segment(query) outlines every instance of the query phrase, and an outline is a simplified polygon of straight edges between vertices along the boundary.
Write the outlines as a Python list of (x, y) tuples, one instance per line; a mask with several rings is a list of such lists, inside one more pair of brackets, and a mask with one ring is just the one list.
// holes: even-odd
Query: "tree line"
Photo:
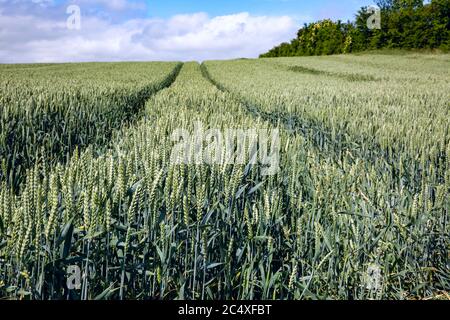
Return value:
[(369, 22), (374, 16), (374, 11), (369, 7), (363, 7), (357, 12), (355, 21), (342, 22), (338, 20), (337, 22), (327, 19), (312, 23), (306, 24), (298, 31), (297, 37), (289, 43), (282, 43), (259, 57), (274, 57), (324, 55), (347, 53), (384, 48), (419, 49), (440, 49), (448, 52), (450, 45), (449, 41), (450, 27), (450, 0), (432, 0), (425, 3), (421, 0), (375, 0), (379, 12), (379, 26), (373, 29)]

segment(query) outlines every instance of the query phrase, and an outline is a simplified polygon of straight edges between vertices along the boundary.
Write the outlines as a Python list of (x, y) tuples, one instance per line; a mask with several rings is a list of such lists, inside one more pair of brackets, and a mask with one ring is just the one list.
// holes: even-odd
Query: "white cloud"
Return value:
[[(280, 42), (290, 40), (298, 29), (293, 18), (286, 16), (271, 17), (267, 16), (253, 16), (247, 13), (240, 13), (226, 16), (210, 17), (204, 13), (177, 15), (167, 19), (133, 19), (117, 25), (97, 17), (83, 17), (81, 30), (66, 30), (65, 18), (50, 20), (31, 15), (9, 16), (0, 13), (0, 62), (6, 63), (17, 62), (52, 62), (85, 61), (156, 60), (195, 60), (222, 59), (242, 57), (256, 57)], [(115, 4), (118, 8), (128, 1), (117, 0)]]
[[(126, 0), (78, 0), (76, 3), (80, 5), (86, 4), (90, 6), (101, 5), (108, 9), (116, 10), (119, 11), (131, 9), (132, 10), (142, 10), (146, 8), (146, 6), (144, 2), (134, 2)], [(36, 0), (39, 1), (43, 1), (41, 0)]]

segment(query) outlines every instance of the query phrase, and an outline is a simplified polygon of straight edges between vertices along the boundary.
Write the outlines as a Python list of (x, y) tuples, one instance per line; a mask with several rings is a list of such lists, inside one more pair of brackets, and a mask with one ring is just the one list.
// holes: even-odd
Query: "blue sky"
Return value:
[[(253, 58), (284, 41), (288, 41), (294, 37), (298, 28), (305, 23), (327, 18), (345, 20), (352, 19), (359, 8), (373, 4), (373, 0), (317, 0), (313, 1), (299, 0), (69, 0), (0, 0), (0, 63), (31, 62), (47, 62), (165, 60), (193, 60), (226, 59), (241, 57)], [(66, 11), (68, 6), (75, 4), (80, 8), (80, 28), (75, 30), (68, 28), (66, 21), (70, 17)]]
[(310, 16), (315, 19), (328, 18), (340, 19), (344, 20), (351, 19), (359, 8), (366, 5), (373, 4), (373, 1), (363, 0), (315, 0), (311, 1), (301, 0), (166, 0), (147, 0), (149, 16), (167, 17), (179, 13), (183, 13), (206, 12), (212, 16), (232, 14), (238, 12), (248, 12), (255, 15), (290, 15), (295, 17)]
[[(134, 17), (152, 17), (167, 18), (179, 14), (185, 14), (201, 12), (205, 12), (212, 16), (218, 16), (234, 14), (238, 12), (247, 12), (254, 15), (289, 15), (302, 21), (302, 17), (311, 17), (313, 20), (327, 18), (346, 20), (353, 19), (355, 13), (360, 7), (370, 5), (374, 3), (372, 0), (278, 0), (129, 0), (128, 3), (145, 4), (145, 8), (124, 13), (119, 18), (124, 20)], [(89, 9), (102, 10), (108, 12), (108, 9), (100, 2), (93, 1)], [(76, 3), (80, 1), (55, 0), (55, 4), (61, 4)]]

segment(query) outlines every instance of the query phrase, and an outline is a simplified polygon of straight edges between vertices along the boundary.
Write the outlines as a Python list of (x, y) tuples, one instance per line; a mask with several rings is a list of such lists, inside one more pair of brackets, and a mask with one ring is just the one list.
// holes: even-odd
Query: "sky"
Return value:
[(171, 0), (0, 0), (0, 63), (26, 63), (108, 61), (148, 61), (153, 60), (200, 61), (218, 59), (253, 58), (282, 42), (291, 40), (303, 24), (327, 18), (344, 20), (352, 20), (357, 10), (363, 6), (372, 5), (374, 0)]

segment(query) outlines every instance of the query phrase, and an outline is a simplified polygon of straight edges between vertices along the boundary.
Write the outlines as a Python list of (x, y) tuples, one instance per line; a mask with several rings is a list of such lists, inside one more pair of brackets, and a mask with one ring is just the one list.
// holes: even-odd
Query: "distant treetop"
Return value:
[[(282, 43), (259, 57), (277, 57), (323, 55), (347, 53), (369, 50), (387, 48), (416, 49), (440, 49), (448, 52), (450, 45), (449, 41), (450, 27), (450, 0), (432, 0), (428, 3), (418, 0), (377, 0), (375, 2), (378, 8), (376, 13), (369, 7), (363, 7), (357, 13), (353, 22), (332, 21), (328, 19), (306, 24), (297, 32), (297, 37), (289, 43)], [(370, 28), (369, 20), (379, 18), (379, 28)]]

